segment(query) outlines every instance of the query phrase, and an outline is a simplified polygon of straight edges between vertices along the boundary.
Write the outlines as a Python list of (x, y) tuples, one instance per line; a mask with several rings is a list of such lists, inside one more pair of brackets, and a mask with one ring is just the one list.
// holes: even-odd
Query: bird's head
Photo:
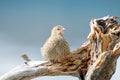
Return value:
[(56, 36), (61, 35), (59, 36), (64, 36), (64, 32), (65, 28), (63, 27), (64, 26), (59, 25), (55, 26), (52, 30), (51, 33), (52, 36)]

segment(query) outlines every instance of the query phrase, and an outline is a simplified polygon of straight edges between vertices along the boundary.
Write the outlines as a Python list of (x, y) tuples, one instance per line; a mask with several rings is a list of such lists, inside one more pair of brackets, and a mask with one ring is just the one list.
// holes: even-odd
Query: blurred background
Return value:
[[(31, 59), (36, 60), (43, 60), (40, 53), (40, 49), (50, 35), (50, 32), (53, 27), (60, 24), (66, 28), (65, 35), (65, 36), (69, 43), (71, 47), (71, 50), (74, 50), (80, 47), (87, 39), (87, 37), (90, 31), (89, 24), (90, 20), (93, 18), (97, 18), (107, 16), (107, 15), (118, 16), (120, 17), (120, 0), (83, 0), (85, 1), (79, 0), (0, 0), (0, 76), (9, 71), (13, 68), (21, 64), (23, 64), (23, 60), (20, 57), (22, 53), (27, 53), (27, 54)], [(57, 76), (55, 77), (44, 77), (33, 79), (34, 80), (78, 80), (77, 78), (68, 76)], [(116, 80), (120, 79), (120, 57), (118, 60), (116, 72), (112, 78), (111, 80)]]

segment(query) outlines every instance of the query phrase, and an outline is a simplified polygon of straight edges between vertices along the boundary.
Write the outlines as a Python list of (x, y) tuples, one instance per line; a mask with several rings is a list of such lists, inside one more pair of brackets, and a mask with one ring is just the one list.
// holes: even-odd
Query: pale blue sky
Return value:
[[(21, 53), (26, 52), (32, 59), (37, 60), (42, 60), (41, 54), (40, 53), (40, 49), (48, 37), (49, 37), (51, 29), (56, 25), (60, 24), (66, 28), (65, 36), (66, 38), (69, 42), (72, 50), (74, 50), (81, 46), (82, 43), (86, 41), (87, 36), (90, 32), (89, 23), (92, 18), (96, 18), (101, 17), (108, 15), (116, 16), (120, 16), (120, 0), (0, 0), (0, 64), (1, 62), (0, 69), (0, 76), (2, 75), (16, 66), (23, 63), (22, 59), (20, 57)], [(39, 78), (42, 80), (69, 80), (74, 80), (74, 78), (68, 77), (46, 77), (44, 78)], [(120, 79), (120, 68), (119, 70), (120, 64), (120, 60), (119, 60), (116, 74), (113, 76), (112, 80)], [(76, 80), (78, 80), (77, 77)], [(34, 79), (37, 80), (39, 79)]]

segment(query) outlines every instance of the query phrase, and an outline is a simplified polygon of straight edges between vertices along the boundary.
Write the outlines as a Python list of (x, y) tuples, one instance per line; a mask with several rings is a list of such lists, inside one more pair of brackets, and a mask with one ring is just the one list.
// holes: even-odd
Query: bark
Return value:
[[(104, 19), (102, 18), (91, 20), (91, 26), (90, 24), (91, 30), (91, 31), (88, 38), (88, 41), (79, 48), (76, 50), (71, 52), (71, 54), (67, 55), (65, 59), (63, 59), (63, 61), (57, 63), (53, 63), (45, 61), (34, 61), (30, 59), (29, 58), (26, 54), (22, 55), (22, 57), (24, 60), (24, 64), (22, 65), (20, 65), (13, 69), (9, 72), (0, 77), (0, 80), (31, 80), (31, 79), (43, 76), (51, 76), (64, 75), (78, 77), (79, 79), (80, 80), (110, 80), (110, 79), (115, 72), (116, 67), (116, 63), (118, 58), (120, 54), (120, 45), (119, 41), (120, 35), (120, 26), (118, 22), (117, 21), (116, 17), (108, 17), (107, 20), (104, 20), (104, 24), (105, 23), (109, 24), (105, 26), (99, 23), (99, 19), (100, 20)], [(110, 21), (111, 18), (115, 20), (116, 19), (116, 22), (115, 21), (113, 22)]]

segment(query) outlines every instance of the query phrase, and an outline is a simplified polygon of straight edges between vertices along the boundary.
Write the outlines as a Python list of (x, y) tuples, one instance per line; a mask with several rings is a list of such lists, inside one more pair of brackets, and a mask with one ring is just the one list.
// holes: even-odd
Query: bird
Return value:
[(41, 53), (44, 60), (49, 61), (54, 63), (57, 62), (61, 62), (69, 53), (70, 55), (70, 48), (69, 44), (65, 38), (64, 36), (64, 32), (65, 28), (63, 26), (59, 25), (55, 26), (51, 31), (51, 35), (50, 36), (41, 49)]

